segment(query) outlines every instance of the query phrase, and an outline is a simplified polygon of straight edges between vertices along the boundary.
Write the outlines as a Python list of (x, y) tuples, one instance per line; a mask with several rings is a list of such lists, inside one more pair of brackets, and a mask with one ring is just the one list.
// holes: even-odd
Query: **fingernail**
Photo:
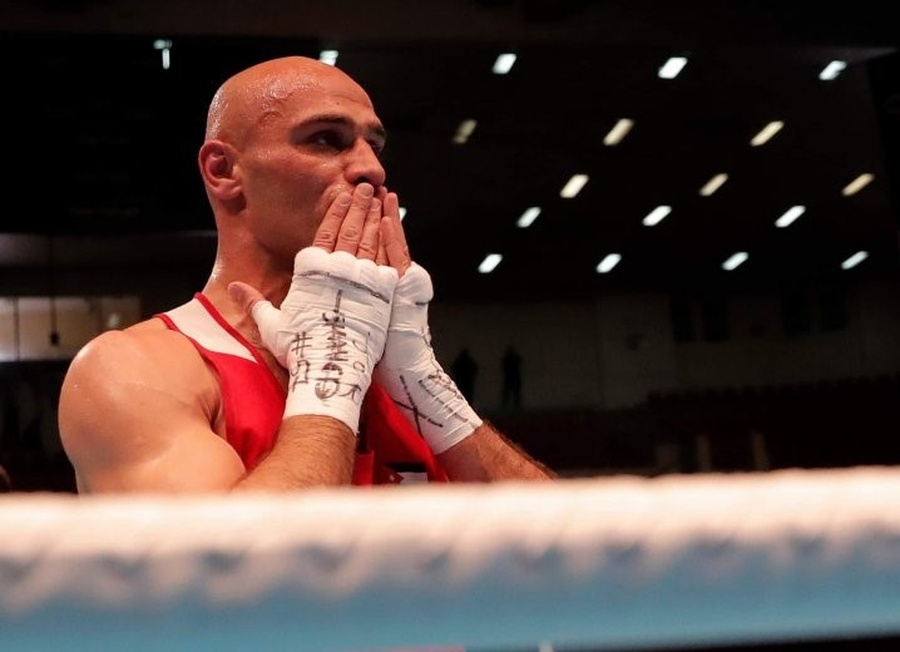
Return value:
[(343, 206), (348, 206), (351, 202), (351, 194), (343, 192), (338, 195), (337, 199), (338, 205)]
[(367, 183), (364, 183), (357, 187), (362, 197), (367, 199), (372, 197), (374, 193), (374, 187)]

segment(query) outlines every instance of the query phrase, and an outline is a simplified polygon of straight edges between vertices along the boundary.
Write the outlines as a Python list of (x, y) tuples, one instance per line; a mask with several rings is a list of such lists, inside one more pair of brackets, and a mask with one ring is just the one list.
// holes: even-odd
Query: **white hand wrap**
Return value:
[(384, 356), (375, 368), (375, 379), (383, 385), (396, 404), (408, 417), (435, 453), (441, 453), (471, 434), (482, 422), (450, 377), (444, 371), (436, 359), (431, 346), (427, 310), (434, 293), (430, 277), (424, 268), (414, 263), (397, 283)]
[(373, 261), (358, 259), (346, 252), (328, 252), (318, 247), (306, 247), (296, 255), (292, 285), (279, 310), (267, 301), (260, 301), (252, 308), (252, 316), (258, 325), (263, 342), (290, 374), (284, 416), (305, 415), (326, 415), (341, 420), (357, 433), (361, 402), (370, 385), (373, 368), (383, 352), (391, 310), (391, 302), (398, 276), (393, 268), (376, 265)]

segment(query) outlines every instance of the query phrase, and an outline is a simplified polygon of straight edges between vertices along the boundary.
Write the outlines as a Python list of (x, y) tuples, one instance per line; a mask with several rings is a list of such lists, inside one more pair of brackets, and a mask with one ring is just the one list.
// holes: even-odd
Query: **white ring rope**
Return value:
[(0, 650), (283, 650), (319, 652), (460, 644), (477, 647), (535, 646), (545, 640), (558, 646), (641, 647), (686, 644), (723, 644), (900, 633), (900, 469), (874, 467), (830, 470), (793, 470), (755, 474), (601, 478), (558, 481), (553, 485), (524, 483), (319, 490), (288, 496), (245, 495), (190, 497), (115, 496), (79, 497), (62, 494), (8, 494), (0, 499)]

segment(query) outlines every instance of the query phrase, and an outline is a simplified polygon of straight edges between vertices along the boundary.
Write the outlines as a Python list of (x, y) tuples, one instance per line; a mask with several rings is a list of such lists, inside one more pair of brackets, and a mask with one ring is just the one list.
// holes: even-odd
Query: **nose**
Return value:
[(349, 152), (349, 158), (346, 168), (347, 180), (354, 186), (362, 182), (367, 182), (371, 184), (377, 189), (385, 183), (386, 177), (386, 172), (378, 156), (369, 143), (360, 138)]

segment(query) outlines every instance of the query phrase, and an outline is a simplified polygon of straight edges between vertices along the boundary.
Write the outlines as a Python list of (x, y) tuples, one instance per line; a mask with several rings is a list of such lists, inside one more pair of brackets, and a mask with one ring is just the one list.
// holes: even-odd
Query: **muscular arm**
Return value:
[[(285, 491), (314, 486), (346, 485), (350, 483), (352, 476), (356, 438), (346, 425), (331, 417), (312, 415), (301, 415), (286, 418), (282, 423), (275, 445), (267, 457), (250, 473), (245, 475), (233, 488), (247, 490)], [(308, 463), (297, 463), (306, 459)]]
[[(63, 384), (58, 414), (63, 445), (76, 471), (79, 488), (84, 491), (222, 491), (236, 489), (284, 491), (319, 485), (348, 484), (352, 478), (359, 404), (370, 380), (371, 368), (383, 345), (391, 304), (383, 299), (381, 344), (376, 346), (373, 322), (371, 347), (344, 369), (330, 355), (332, 349), (314, 350), (332, 373), (356, 372), (351, 399), (346, 392), (329, 403), (307, 382), (291, 385), (285, 415), (271, 452), (249, 473), (232, 447), (222, 437), (225, 431), (218, 380), (186, 339), (153, 319), (125, 331), (109, 331), (89, 343), (73, 360)], [(381, 205), (359, 188), (343, 203), (335, 199), (316, 233), (316, 258), (333, 265), (335, 261), (327, 252), (338, 251), (346, 286), (329, 281), (330, 268), (304, 267), (295, 276), (282, 306), (298, 304), (284, 320), (258, 290), (235, 282), (237, 296), (248, 311), (256, 304), (268, 304), (269, 330), (261, 329), (284, 358), (298, 329), (314, 333), (309, 339), (331, 342), (336, 328), (346, 340), (339, 353), (357, 351), (350, 345), (352, 315), (336, 314), (337, 327), (323, 326), (321, 316), (329, 310), (333, 296), (344, 297), (340, 306), (355, 306), (354, 294), (365, 296), (380, 278), (388, 286), (379, 288), (386, 297), (392, 294), (396, 271), (385, 276), (372, 261), (377, 247)], [(368, 259), (369, 267), (353, 264), (356, 255)], [(352, 275), (366, 272), (371, 276), (359, 281)], [(377, 316), (375, 308), (365, 314)]]
[(350, 482), (355, 438), (343, 423), (326, 417), (308, 416), (292, 417), (284, 420), (274, 449), (254, 470), (248, 474), (236, 452), (214, 429), (221, 419), (214, 376), (184, 337), (149, 322), (125, 331), (109, 331), (92, 342), (73, 360), (62, 387), (59, 411), (59, 423), (62, 442), (76, 472), (80, 492), (187, 492), (250, 489), (285, 491), (309, 486)]
[(438, 460), (451, 479), (456, 481), (485, 482), (503, 480), (548, 480), (555, 479), (556, 475), (502, 435), (489, 424), (485, 422), (470, 435), (444, 452), (437, 455)]
[(430, 277), (424, 269), (412, 262), (399, 217), (398, 197), (391, 192), (385, 198), (385, 218), (382, 222), (382, 247), (378, 259), (394, 266), (402, 276), (396, 290), (385, 353), (375, 373), (394, 401), (412, 404), (427, 418), (419, 419), (420, 432), (451, 479), (456, 481), (549, 480), (555, 477), (553, 473), (516, 446), (478, 416), (437, 361), (431, 346), (427, 309), (433, 295)]

